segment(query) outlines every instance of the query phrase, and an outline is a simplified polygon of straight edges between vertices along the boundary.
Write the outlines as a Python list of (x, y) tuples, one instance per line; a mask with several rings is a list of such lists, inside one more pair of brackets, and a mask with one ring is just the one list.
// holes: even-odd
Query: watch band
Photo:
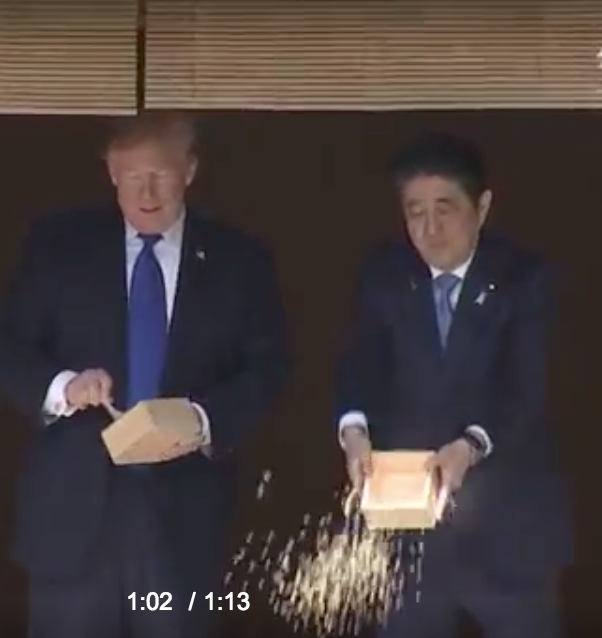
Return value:
[(470, 445), (471, 449), (474, 453), (474, 463), (480, 461), (486, 454), (487, 447), (480, 437), (477, 436), (471, 432), (465, 432), (462, 438)]

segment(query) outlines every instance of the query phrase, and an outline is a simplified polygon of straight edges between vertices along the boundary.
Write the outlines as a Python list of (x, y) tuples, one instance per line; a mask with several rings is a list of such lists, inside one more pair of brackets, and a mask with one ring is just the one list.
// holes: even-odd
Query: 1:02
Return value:
[[(216, 596), (212, 593), (210, 593), (204, 598), (209, 601), (209, 610), (212, 611), (215, 609), (220, 610), (224, 609), (233, 610), (236, 608), (241, 611), (247, 611), (250, 607), (250, 602), (248, 593), (242, 592), (236, 595), (231, 592), (224, 596)], [(235, 599), (239, 601), (235, 606)], [(222, 601), (226, 604), (222, 607)]]

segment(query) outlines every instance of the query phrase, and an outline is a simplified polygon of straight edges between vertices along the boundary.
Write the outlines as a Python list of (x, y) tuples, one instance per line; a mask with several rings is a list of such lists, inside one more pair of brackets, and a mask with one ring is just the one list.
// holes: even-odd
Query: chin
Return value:
[(423, 261), (432, 267), (441, 270), (446, 270), (449, 266), (449, 260), (444, 258), (440, 254), (436, 254), (430, 253), (425, 251), (422, 255)]
[(177, 221), (178, 215), (174, 214), (173, 209), (169, 206), (159, 206), (155, 208), (144, 208), (136, 206), (129, 209), (129, 214), (126, 209), (124, 215), (131, 225), (140, 233), (161, 233), (167, 230)]
[(160, 211), (139, 211), (134, 218), (130, 218), (130, 223), (140, 232), (164, 232), (173, 222), (169, 219)]

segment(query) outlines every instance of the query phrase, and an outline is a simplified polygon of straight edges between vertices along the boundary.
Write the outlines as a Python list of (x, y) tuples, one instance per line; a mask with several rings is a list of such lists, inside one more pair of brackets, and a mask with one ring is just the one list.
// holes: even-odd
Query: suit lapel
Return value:
[(186, 217), (182, 243), (182, 248), (175, 299), (169, 334), (168, 347), (162, 382), (162, 391), (167, 391), (173, 380), (180, 349), (186, 347), (186, 329), (188, 318), (194, 315), (193, 309), (202, 301), (203, 291), (207, 282), (207, 269), (210, 256), (207, 246), (209, 233), (203, 232), (203, 222), (190, 210)]
[(100, 236), (96, 235), (92, 255), (92, 265), (89, 281), (93, 281), (96, 302), (93, 306), (103, 319), (95, 322), (98, 331), (96, 338), (102, 352), (103, 365), (112, 376), (114, 383), (114, 401), (117, 406), (123, 406), (125, 402), (127, 375), (126, 345), (127, 309), (128, 298), (127, 290), (125, 240), (125, 231), (123, 218), (119, 210), (115, 210), (107, 215), (107, 223), (99, 231)]
[(438, 367), (441, 354), (438, 327), (433, 297), (432, 280), (428, 267), (413, 249), (409, 250), (409, 280), (408, 276), (408, 268), (400, 263), (399, 280), (404, 281), (407, 288), (403, 297), (406, 301), (404, 311), (408, 318), (411, 329), (412, 339), (416, 339), (424, 355), (432, 358), (433, 364)]
[(496, 306), (495, 300), (503, 274), (503, 263), (497, 258), (497, 254), (484, 237), (481, 241), (465, 278), (454, 315), (445, 353), (446, 367), (454, 369), (465, 361), (466, 353), (475, 346), (479, 336), (491, 319), (492, 313)]

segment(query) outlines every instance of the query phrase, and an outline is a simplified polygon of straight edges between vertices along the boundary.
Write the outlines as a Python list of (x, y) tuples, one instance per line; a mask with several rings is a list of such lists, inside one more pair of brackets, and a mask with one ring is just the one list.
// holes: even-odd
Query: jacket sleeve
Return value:
[(13, 272), (3, 296), (0, 308), (0, 389), (24, 414), (35, 417), (42, 424), (40, 417), (47, 390), (55, 376), (61, 371), (61, 367), (49, 355), (49, 345), (53, 337), (53, 305), (56, 301), (53, 283), (53, 244), (47, 223), (38, 222), (31, 230), (26, 240), (18, 265)]
[(496, 395), (483, 402), (485, 408), (477, 422), (486, 430), (491, 440), (495, 455), (510, 453), (534, 456), (539, 448), (545, 447), (548, 437), (546, 430), (548, 422), (548, 379), (551, 329), (555, 321), (556, 309), (555, 281), (548, 266), (537, 261), (515, 285), (511, 293), (510, 318), (503, 357), (503, 366), (500, 387), (491, 390)]
[(378, 257), (370, 256), (361, 267), (357, 283), (349, 333), (341, 355), (338, 362), (335, 395), (335, 420), (339, 430), (347, 422), (356, 422), (367, 426), (373, 438), (378, 435), (379, 428), (390, 412), (392, 399), (392, 385), (394, 377), (394, 354), (392, 329), (387, 319), (386, 303), (387, 295), (383, 289), (386, 279), (382, 276)]
[(247, 261), (245, 272), (245, 286), (246, 312), (245, 329), (239, 345), (237, 366), (231, 373), (201, 396), (192, 396), (191, 400), (203, 408), (208, 418), (211, 436), (211, 443), (216, 459), (235, 451), (247, 440), (253, 425), (272, 405), (288, 379), (290, 366), (286, 321), (275, 269), (268, 251), (259, 249), (254, 251)]

